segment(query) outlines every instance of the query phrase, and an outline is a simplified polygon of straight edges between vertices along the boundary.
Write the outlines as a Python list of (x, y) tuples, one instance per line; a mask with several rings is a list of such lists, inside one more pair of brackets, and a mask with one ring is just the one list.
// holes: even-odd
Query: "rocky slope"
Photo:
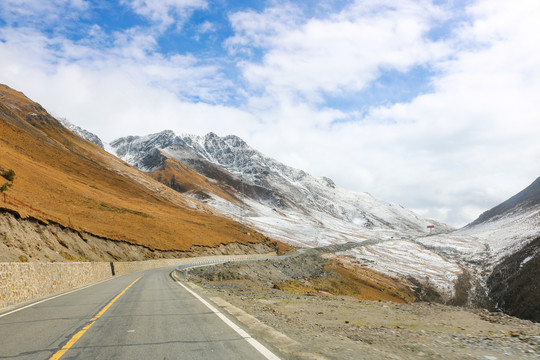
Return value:
[(485, 212), (477, 219), (459, 231), (463, 233), (474, 234), (482, 239), (492, 248), (493, 270), (487, 280), (490, 297), (498, 308), (512, 315), (540, 322), (540, 180), (540, 176), (529, 186), (506, 201)]
[(18, 261), (23, 262), (32, 261), (51, 262), (74, 261), (82, 262), (89, 261), (135, 261), (196, 256), (244, 254), (263, 254), (276, 250), (264, 242), (247, 244), (231, 243), (215, 246), (192, 246), (190, 251), (164, 250), (154, 249), (147, 246), (137, 245), (129, 242), (99, 237), (81, 230), (65, 227), (55, 223), (45, 223), (34, 218), (22, 219), (17, 212), (0, 210), (0, 263)]
[(515, 253), (506, 257), (496, 265), (493, 271), (487, 281), (490, 297), (498, 308), (511, 315), (526, 319), (529, 319), (540, 323), (540, 286), (539, 282), (540, 276), (540, 236)]

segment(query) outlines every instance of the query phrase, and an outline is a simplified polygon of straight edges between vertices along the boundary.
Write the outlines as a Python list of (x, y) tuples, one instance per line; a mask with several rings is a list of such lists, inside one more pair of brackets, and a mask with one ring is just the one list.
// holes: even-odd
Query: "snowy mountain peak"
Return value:
[(163, 149), (176, 144), (179, 140), (172, 130), (164, 130), (164, 131), (144, 136), (129, 136), (117, 139), (113, 141), (109, 144), (116, 155), (128, 163), (138, 168), (143, 171), (151, 171), (152, 169), (147, 163), (143, 164), (142, 159), (155, 149)]
[(497, 206), (483, 213), (474, 221), (465, 227), (468, 228), (475, 227), (490, 222), (494, 222), (501, 219), (519, 216), (532, 210), (538, 210), (540, 207), (540, 176), (536, 180), (523, 190)]
[(330, 188), (335, 189), (336, 187), (335, 183), (329, 178), (327, 177), (321, 177), (317, 179), (321, 184)]
[[(128, 162), (144, 171), (151, 171), (151, 176), (176, 190), (191, 196), (224, 214), (259, 231), (269, 237), (303, 247), (309, 247), (348, 242), (361, 242), (367, 239), (383, 241), (378, 249), (365, 247), (366, 253), (360, 255), (360, 259), (379, 263), (383, 272), (390, 268), (396, 270), (392, 275), (418, 277), (420, 283), (428, 281), (424, 278), (426, 268), (435, 273), (443, 291), (451, 296), (454, 282), (460, 270), (458, 265), (444, 259), (410, 240), (427, 234), (427, 225), (435, 225), (437, 234), (452, 230), (445, 225), (419, 216), (400, 206), (379, 200), (367, 193), (356, 193), (339, 187), (328, 177), (314, 177), (304, 171), (290, 167), (255, 150), (240, 138), (232, 135), (221, 137), (213, 133), (202, 136), (189, 135), (173, 136), (169, 132), (145, 136), (118, 139), (111, 144), (118, 155)], [(357, 252), (345, 256), (358, 257)]]
[(91, 142), (104, 149), (104, 145), (100, 138), (96, 135), (86, 130), (81, 128), (78, 126), (73, 124), (66, 119), (64, 118), (57, 118), (58, 121), (65, 127), (74, 133), (82, 138)]
[[(378, 200), (366, 193), (357, 193), (340, 188), (330, 179), (326, 177), (316, 178), (301, 170), (293, 168), (264, 155), (251, 147), (239, 137), (232, 135), (221, 137), (211, 132), (204, 136), (188, 135), (177, 136), (170, 130), (141, 137), (127, 137), (115, 140), (111, 144), (114, 152), (125, 161), (144, 171), (158, 171), (165, 165), (164, 157), (174, 159), (190, 167), (230, 191), (237, 191), (232, 196), (242, 200), (250, 210), (250, 221), (261, 230), (269, 225), (275, 230), (276, 226), (269, 224), (274, 222), (301, 224), (303, 228), (282, 238), (306, 238), (310, 241), (321, 242), (320, 236), (344, 239), (350, 235), (353, 239), (367, 229), (384, 229), (393, 231), (421, 234), (426, 232), (426, 225), (436, 224), (439, 231), (449, 230), (447, 226), (421, 217), (406, 209), (397, 205)], [(225, 212), (235, 211), (233, 204), (227, 204), (213, 196), (209, 196), (205, 201)], [(319, 239), (313, 239), (313, 234), (318, 232)]]
[(477, 219), (463, 228), (456, 231), (456, 234), (465, 235), (472, 235), (480, 238), (488, 244), (495, 258), (499, 259), (515, 251), (515, 249), (521, 247), (537, 238), (540, 234), (540, 177), (526, 188), (507, 200), (480, 215)]
[(248, 149), (250, 148), (246, 142), (245, 142), (239, 137), (235, 135), (228, 135), (223, 138), (224, 142), (228, 144), (232, 147), (238, 149)]

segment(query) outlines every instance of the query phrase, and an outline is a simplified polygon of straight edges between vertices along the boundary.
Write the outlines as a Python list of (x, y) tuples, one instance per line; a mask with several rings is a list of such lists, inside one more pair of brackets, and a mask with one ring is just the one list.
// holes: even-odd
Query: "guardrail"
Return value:
[(174, 271), (177, 277), (183, 280), (187, 280), (188, 274), (189, 269), (199, 267), (220, 264), (231, 262), (251, 261), (260, 260), (273, 259), (278, 258), (275, 256), (263, 256), (244, 257), (234, 258), (220, 259), (201, 261), (185, 264), (177, 265)]

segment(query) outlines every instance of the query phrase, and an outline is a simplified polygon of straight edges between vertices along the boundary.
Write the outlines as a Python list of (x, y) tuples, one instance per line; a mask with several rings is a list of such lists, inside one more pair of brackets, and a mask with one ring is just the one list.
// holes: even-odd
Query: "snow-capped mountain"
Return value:
[[(468, 226), (457, 231), (437, 222), (423, 218), (400, 206), (376, 199), (367, 193), (356, 193), (340, 188), (326, 177), (316, 178), (301, 170), (292, 168), (262, 154), (235, 136), (220, 137), (212, 133), (203, 136), (185, 135), (177, 136), (171, 130), (140, 137), (133, 136), (117, 139), (110, 144), (117, 156), (174, 188), (188, 193), (223, 213), (249, 225), (270, 236), (290, 243), (308, 247), (368, 239), (378, 239), (383, 241), (339, 254), (353, 262), (375, 269), (412, 284), (420, 284), (426, 289), (435, 289), (435, 300), (457, 304), (469, 304), (483, 299), (488, 288), (488, 278), (498, 261), (517, 251), (532, 240), (540, 227), (538, 212), (538, 180), (524, 192), (486, 213)], [(181, 178), (193, 170), (209, 181), (191, 190), (189, 185), (195, 181), (192, 175), (183, 184)], [(173, 172), (172, 161), (185, 166), (180, 172)], [(435, 225), (437, 231), (432, 234), (426, 231), (426, 225)], [(218, 186), (218, 190), (212, 190), (210, 186)]]
[(93, 143), (102, 148), (104, 148), (104, 145), (100, 138), (97, 135), (79, 127), (79, 126), (73, 124), (66, 119), (64, 118), (57, 118), (58, 121), (65, 127), (77, 135)]
[(517, 194), (502, 203), (480, 215), (479, 218), (463, 228), (456, 231), (456, 234), (471, 235), (477, 236), (487, 243), (492, 250), (494, 260), (498, 260), (509, 254), (513, 253), (540, 235), (540, 176), (529, 186)]
[(424, 245), (436, 248), (443, 252), (462, 254), (458, 256), (477, 262), (483, 262), (486, 268), (491, 269), (502, 259), (516, 252), (535, 239), (540, 236), (540, 178), (537, 178), (531, 185), (511, 198), (482, 214), (475, 220), (464, 227), (449, 234), (431, 236), (420, 239)]
[(504, 202), (484, 213), (477, 219), (456, 233), (471, 234), (475, 235), (490, 247), (493, 261), (489, 269), (493, 268), (487, 279), (487, 286), (490, 298), (498, 308), (512, 315), (540, 322), (540, 287), (538, 282), (540, 277), (540, 176), (528, 187)]
[(417, 243), (469, 268), (474, 274), (495, 306), (507, 313), (540, 322), (540, 288), (537, 283), (540, 276), (540, 176), (529, 186), (506, 201), (483, 213), (474, 221), (463, 228), (450, 233), (419, 238)]
[[(442, 233), (454, 230), (445, 225), (419, 216), (401, 206), (376, 199), (368, 193), (357, 193), (340, 188), (331, 179), (324, 177), (316, 178), (301, 170), (290, 167), (264, 155), (252, 148), (237, 136), (220, 137), (212, 133), (203, 136), (185, 135), (177, 136), (171, 130), (140, 137), (131, 136), (118, 139), (110, 143), (113, 152), (124, 160), (173, 188), (184, 192), (242, 223), (246, 224), (271, 237), (296, 245), (310, 247), (350, 241), (362, 242), (367, 239), (384, 241), (378, 244), (366, 246), (358, 250), (352, 250), (342, 255), (398, 278), (407, 283), (414, 277), (416, 284), (422, 284), (441, 292), (441, 301), (451, 301), (455, 294), (454, 287), (464, 270), (457, 262), (449, 260), (413, 241), (428, 234), (427, 225), (434, 225), (437, 232)], [(193, 169), (199, 176), (192, 174)]]
[[(241, 209), (214, 196), (207, 200), (211, 205), (223, 211), (239, 215), (241, 211), (248, 211), (248, 220), (258, 228), (280, 230), (278, 236), (292, 242), (322, 243), (334, 239), (357, 238), (368, 230), (387, 230), (396, 234), (425, 233), (427, 225), (435, 225), (441, 230), (448, 230), (445, 225), (423, 218), (400, 206), (375, 199), (369, 193), (355, 193), (338, 187), (328, 177), (316, 178), (302, 171), (283, 164), (262, 154), (248, 145), (237, 136), (220, 137), (213, 133), (202, 136), (186, 135), (176, 136), (171, 130), (142, 137), (124, 137), (111, 142), (112, 149), (123, 160), (144, 171), (155, 171), (163, 168), (165, 159), (172, 158), (189, 166), (208, 178), (227, 182), (236, 192), (235, 197), (243, 199), (246, 208)], [(286, 236), (286, 230), (293, 230)], [(244, 187), (242, 195), (240, 187)], [(313, 238), (318, 231), (319, 235)]]

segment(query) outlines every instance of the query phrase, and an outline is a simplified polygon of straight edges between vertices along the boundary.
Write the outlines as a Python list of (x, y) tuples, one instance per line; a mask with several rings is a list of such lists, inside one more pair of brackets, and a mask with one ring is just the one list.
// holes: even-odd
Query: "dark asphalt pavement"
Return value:
[(169, 276), (173, 268), (162, 268), (120, 276), (95, 285), (36, 305), (17, 312), (0, 317), (0, 359), (50, 359), (91, 321), (99, 312), (136, 279), (142, 275), (142, 278), (125, 291), (63, 355), (62, 359), (266, 359), (257, 350)]

